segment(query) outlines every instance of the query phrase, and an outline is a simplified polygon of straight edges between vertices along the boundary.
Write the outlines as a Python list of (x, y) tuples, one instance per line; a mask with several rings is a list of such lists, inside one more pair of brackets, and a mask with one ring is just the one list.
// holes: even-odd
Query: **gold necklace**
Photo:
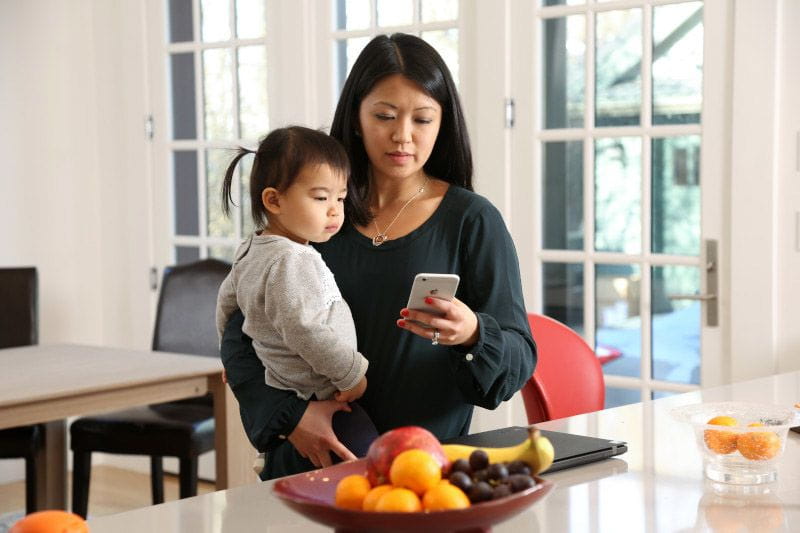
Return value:
[(402, 213), (420, 194), (424, 192), (429, 181), (429, 177), (426, 177), (425, 181), (415, 194), (404, 204), (384, 230), (382, 232), (375, 219), (373, 219), (374, 224), (378, 232), (372, 240), (373, 246), (378, 247), (389, 239), (387, 233), (388, 231), (397, 220)]

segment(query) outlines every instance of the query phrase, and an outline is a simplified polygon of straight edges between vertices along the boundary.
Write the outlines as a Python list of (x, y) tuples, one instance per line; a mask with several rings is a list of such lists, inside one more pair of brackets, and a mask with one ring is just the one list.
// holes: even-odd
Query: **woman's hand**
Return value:
[[(424, 338), (432, 341), (437, 330), (439, 334), (437, 344), (448, 345), (462, 345), (468, 347), (472, 346), (477, 342), (479, 334), (477, 316), (468, 306), (456, 298), (451, 301), (444, 300), (439, 298), (427, 297), (425, 303), (443, 312), (443, 316), (437, 316), (421, 311), (404, 308), (400, 313), (403, 318), (397, 321), (398, 326)], [(430, 326), (424, 327), (411, 321), (413, 320)]]
[(293, 432), (287, 438), (302, 456), (308, 459), (317, 467), (326, 467), (332, 464), (330, 452), (334, 453), (345, 461), (356, 459), (355, 455), (338, 440), (332, 429), (332, 415), (338, 411), (351, 411), (350, 407), (345, 403), (332, 400), (324, 401), (310, 401), (307, 408)]

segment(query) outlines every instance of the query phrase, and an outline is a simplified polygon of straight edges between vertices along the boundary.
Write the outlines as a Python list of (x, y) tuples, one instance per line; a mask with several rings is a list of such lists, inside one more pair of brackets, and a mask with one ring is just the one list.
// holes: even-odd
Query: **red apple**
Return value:
[(405, 450), (414, 449), (420, 449), (426, 451), (432, 455), (442, 467), (443, 473), (446, 472), (449, 462), (437, 438), (427, 430), (418, 426), (404, 426), (389, 431), (381, 435), (370, 445), (367, 455), (367, 477), (373, 487), (380, 484), (389, 483), (389, 471), (394, 458)]

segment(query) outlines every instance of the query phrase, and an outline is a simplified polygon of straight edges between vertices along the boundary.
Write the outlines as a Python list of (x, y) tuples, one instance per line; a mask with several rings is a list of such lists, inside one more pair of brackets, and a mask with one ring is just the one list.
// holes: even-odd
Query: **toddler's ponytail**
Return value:
[(249, 154), (254, 154), (257, 152), (241, 147), (239, 147), (236, 155), (227, 168), (223, 182), (222, 193), (222, 210), (225, 216), (230, 216), (231, 209), (231, 205), (237, 205), (233, 202), (232, 195), (232, 182), (236, 167), (239, 161), (245, 156)]

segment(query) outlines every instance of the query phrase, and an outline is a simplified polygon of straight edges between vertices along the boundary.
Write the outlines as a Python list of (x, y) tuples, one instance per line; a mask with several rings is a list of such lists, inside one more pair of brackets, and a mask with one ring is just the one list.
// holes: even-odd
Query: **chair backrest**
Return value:
[(0, 348), (33, 345), (38, 343), (38, 284), (37, 271), (35, 267), (25, 267), (21, 268), (0, 268)]
[(521, 390), (529, 423), (536, 423), (599, 410), (604, 408), (605, 386), (601, 366), (594, 352), (576, 332), (564, 324), (546, 316), (529, 313), (528, 319), (537, 346), (538, 360), (534, 374)]
[(152, 345), (153, 350), (219, 357), (219, 343), (215, 319), (217, 295), (220, 285), (230, 270), (230, 264), (214, 259), (206, 259), (201, 261), (165, 268), (158, 305)]

